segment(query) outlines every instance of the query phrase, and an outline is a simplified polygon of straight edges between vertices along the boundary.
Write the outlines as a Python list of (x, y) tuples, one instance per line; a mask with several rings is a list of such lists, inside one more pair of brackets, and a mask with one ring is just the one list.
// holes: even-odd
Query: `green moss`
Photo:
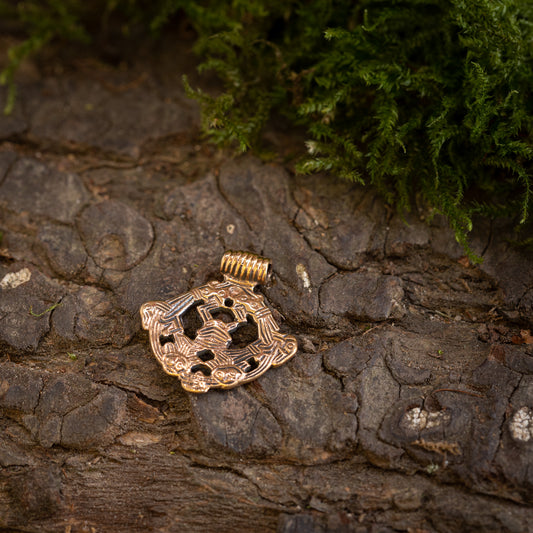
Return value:
[(35, 313), (32, 306), (30, 306), (29, 313), (31, 316), (36, 317), (41, 317), (52, 311), (56, 308), (62, 305), (60, 304), (62, 303), (55, 303), (48, 308), (43, 311), (44, 312), (39, 313)]
[[(273, 113), (280, 113), (309, 132), (308, 154), (297, 166), (301, 172), (327, 171), (354, 181), (375, 186), (399, 210), (409, 210), (417, 197), (433, 211), (446, 215), (458, 239), (471, 256), (467, 238), (475, 214), (516, 216), (517, 223), (525, 223), (529, 216), (532, 183), (533, 81), (533, 8), (529, 0), (362, 0), (358, 2), (326, 0), (300, 1), (233, 0), (229, 2), (161, 0), (147, 4), (138, 0), (102, 0), (106, 12), (121, 13), (125, 21), (145, 21), (147, 31), (171, 27), (176, 16), (185, 13), (198, 33), (196, 50), (204, 59), (200, 70), (214, 70), (224, 83), (225, 90), (215, 97), (193, 89), (185, 79), (187, 92), (202, 103), (204, 131), (217, 143), (235, 143), (243, 150), (260, 145), (262, 129)], [(22, 57), (54, 38), (85, 39), (90, 33), (81, 1), (22, 2), (42, 11), (37, 20), (16, 11), (28, 30), (29, 39), (15, 50), (2, 79), (8, 82)]]

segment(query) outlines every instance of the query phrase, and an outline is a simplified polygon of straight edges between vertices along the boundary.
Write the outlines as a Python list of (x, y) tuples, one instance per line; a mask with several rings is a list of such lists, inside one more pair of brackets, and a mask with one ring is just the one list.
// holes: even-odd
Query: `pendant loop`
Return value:
[(237, 251), (227, 251), (223, 256), (221, 261), (220, 270), (226, 280), (230, 280), (239, 283), (249, 285), (264, 284), (267, 280), (270, 273), (271, 263), (269, 259), (260, 256), (249, 252)]

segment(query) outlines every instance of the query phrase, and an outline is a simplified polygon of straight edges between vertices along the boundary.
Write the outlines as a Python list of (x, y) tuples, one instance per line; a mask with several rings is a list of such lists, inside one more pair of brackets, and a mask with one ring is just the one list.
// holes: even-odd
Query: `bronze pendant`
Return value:
[[(206, 392), (211, 388), (230, 388), (253, 380), (273, 366), (281, 365), (297, 352), (297, 342), (294, 336), (281, 333), (271, 312), (264, 302), (263, 296), (253, 291), (255, 286), (266, 281), (270, 271), (270, 260), (248, 252), (228, 251), (223, 256), (220, 269), (224, 277), (223, 282), (213, 281), (166, 301), (154, 301), (143, 304), (140, 310), (143, 328), (149, 331), (152, 350), (166, 372), (179, 378), (184, 389), (193, 392)], [(196, 312), (198, 330), (194, 325)]]

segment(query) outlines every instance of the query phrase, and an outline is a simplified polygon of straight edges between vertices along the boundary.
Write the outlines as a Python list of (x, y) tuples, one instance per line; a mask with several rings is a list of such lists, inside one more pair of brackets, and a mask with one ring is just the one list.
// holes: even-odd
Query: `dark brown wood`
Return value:
[[(413, 214), (403, 219), (389, 211), (375, 193), (328, 176), (296, 177), (279, 164), (265, 164), (250, 156), (235, 158), (199, 141), (197, 110), (168, 79), (169, 57), (121, 70), (68, 69), (65, 74), (22, 76), (14, 116), (0, 121), (0, 530), (14, 532), (255, 532), (529, 531), (533, 522), (533, 354), (532, 344), (533, 257), (508, 243), (510, 228), (503, 222), (478, 221), (472, 247), (485, 258), (479, 268), (468, 263), (440, 216), (426, 223)], [(227, 249), (247, 249), (272, 259), (275, 276), (264, 294), (283, 331), (296, 334), (300, 348), (294, 359), (240, 388), (197, 395), (183, 391), (178, 381), (164, 373), (151, 353), (146, 332), (141, 329), (139, 309), (144, 301), (170, 298), (217, 277), (220, 258)], [(118, 94), (109, 84), (125, 88)]]

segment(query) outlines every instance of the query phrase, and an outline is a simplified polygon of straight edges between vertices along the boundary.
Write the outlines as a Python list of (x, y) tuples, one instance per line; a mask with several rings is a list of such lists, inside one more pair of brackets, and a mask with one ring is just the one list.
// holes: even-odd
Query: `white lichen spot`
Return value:
[(15, 272), (7, 273), (0, 282), (0, 289), (12, 289), (17, 287), (29, 281), (31, 277), (31, 272), (28, 268), (24, 268), (19, 271)]
[(131, 431), (124, 434), (120, 436), (118, 440), (122, 444), (126, 446), (131, 446), (142, 447), (151, 445), (156, 444), (161, 440), (161, 436), (140, 432)]
[(409, 430), (417, 432), (426, 429), (432, 429), (448, 422), (450, 417), (449, 413), (442, 411), (428, 411), (420, 407), (414, 407), (405, 412), (400, 425)]
[(527, 442), (533, 438), (533, 410), (528, 407), (524, 406), (517, 411), (513, 416), (510, 423), (510, 431), (513, 438), (518, 441)]
[(432, 474), (438, 471), (439, 469), (439, 465), (437, 464), (431, 463), (425, 467), (428, 474)]
[(427, 420), (427, 411), (426, 411), (419, 407), (413, 407), (405, 413), (402, 421), (402, 425), (412, 430), (418, 431), (426, 426)]
[(450, 416), (448, 412), (442, 411), (436, 411), (432, 412), (427, 412), (427, 420), (426, 425), (424, 429), (431, 429), (442, 425), (449, 422)]
[(235, 229), (235, 225), (233, 224), (229, 224), (226, 226), (226, 230), (228, 234), (232, 235), (234, 233)]
[(298, 276), (301, 280), (303, 284), (304, 289), (311, 291), (311, 284), (309, 275), (304, 265), (300, 263), (299, 262), (296, 266), (296, 272)]

